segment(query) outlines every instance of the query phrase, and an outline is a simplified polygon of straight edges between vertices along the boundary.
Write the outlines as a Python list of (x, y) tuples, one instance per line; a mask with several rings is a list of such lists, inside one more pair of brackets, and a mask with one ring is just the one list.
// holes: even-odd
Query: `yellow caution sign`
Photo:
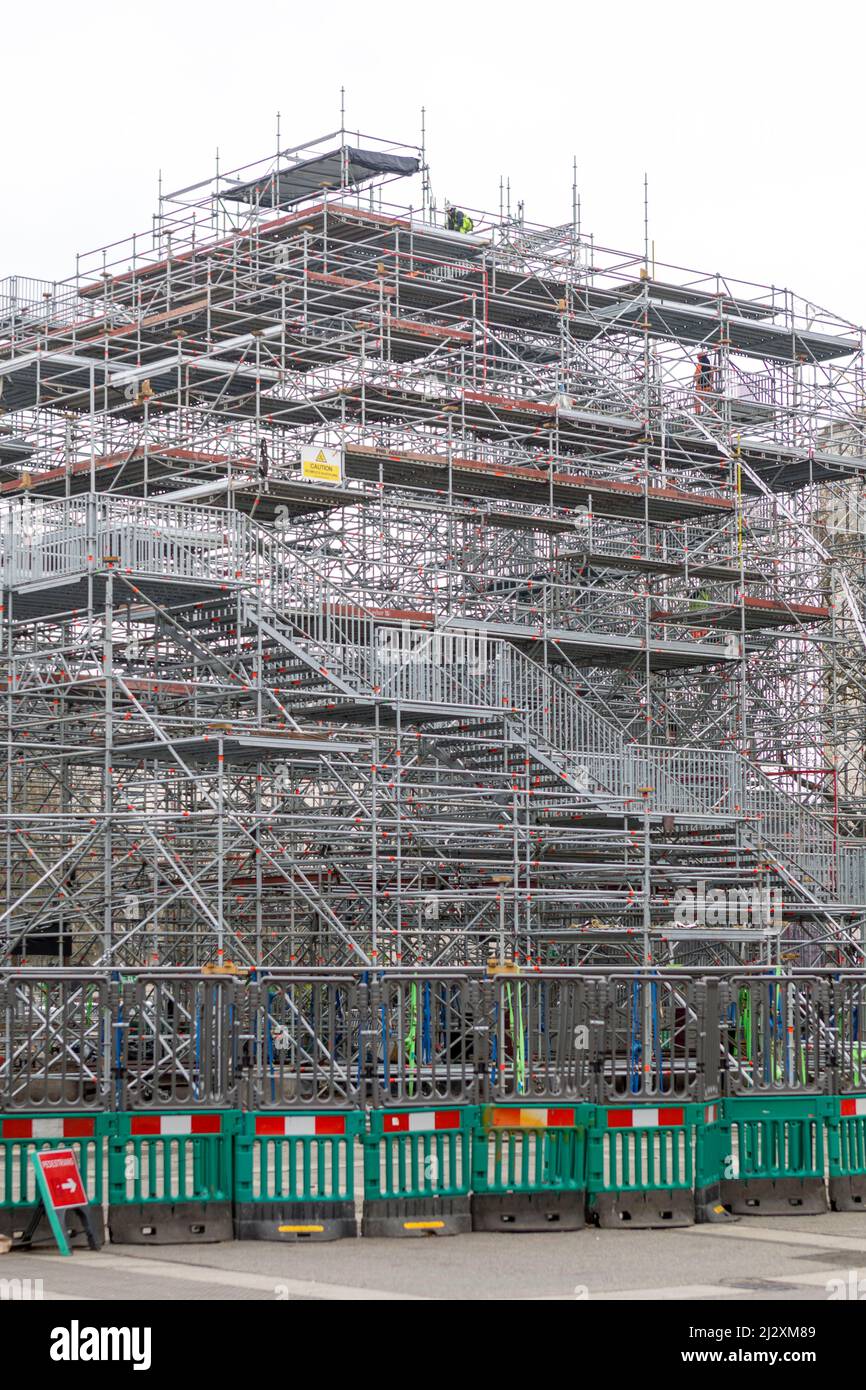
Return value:
[(311, 446), (306, 446), (301, 449), (301, 470), (303, 479), (337, 486), (343, 482), (343, 450), (339, 449)]

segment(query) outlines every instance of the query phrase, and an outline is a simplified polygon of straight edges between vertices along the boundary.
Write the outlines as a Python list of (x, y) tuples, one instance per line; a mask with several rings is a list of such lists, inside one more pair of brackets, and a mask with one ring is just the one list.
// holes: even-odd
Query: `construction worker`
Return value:
[[(710, 606), (710, 596), (707, 587), (702, 587), (689, 603), (689, 608), (690, 612), (694, 613), (706, 611)], [(690, 633), (695, 640), (699, 640), (707, 635), (708, 628), (693, 628)]]
[(268, 481), (269, 459), (266, 441), (263, 438), (260, 443), (260, 450), (259, 471), (261, 491), (265, 493), (269, 491)]
[(695, 413), (700, 415), (702, 408), (701, 396), (711, 392), (713, 387), (713, 369), (709, 354), (705, 349), (701, 349), (698, 354), (694, 373), (695, 383)]
[(459, 208), (454, 206), (449, 206), (447, 217), (447, 226), (449, 230), (467, 234), (473, 232), (474, 224), (471, 218)]

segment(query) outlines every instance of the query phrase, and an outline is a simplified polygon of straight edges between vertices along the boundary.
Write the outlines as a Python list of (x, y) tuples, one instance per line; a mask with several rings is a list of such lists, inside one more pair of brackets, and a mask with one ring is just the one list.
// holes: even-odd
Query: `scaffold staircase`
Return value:
[[(272, 668), (293, 710), (335, 718), (355, 705), (403, 706), (408, 719), (422, 717), (426, 700), (430, 719), (474, 712), (494, 721), (485, 727), (514, 750), (508, 770), (532, 768), (530, 779), (541, 793), (567, 789), (591, 802), (627, 813), (643, 812), (740, 824), (743, 845), (772, 867), (798, 900), (812, 905), (817, 915), (839, 900), (835, 862), (837, 842), (833, 827), (781, 789), (736, 750), (679, 749), (635, 744), (557, 677), (508, 642), (479, 635), (464, 639), (464, 661), (445, 672), (436, 661), (438, 628), (427, 632), (360, 603), (266, 529), (249, 521), (261, 572), (255, 588), (215, 606), (204, 605), (191, 625), (224, 660), (233, 655), (250, 680)], [(376, 659), (384, 650), (393, 662), (384, 675)], [(488, 750), (479, 756), (478, 771), (497, 759)]]

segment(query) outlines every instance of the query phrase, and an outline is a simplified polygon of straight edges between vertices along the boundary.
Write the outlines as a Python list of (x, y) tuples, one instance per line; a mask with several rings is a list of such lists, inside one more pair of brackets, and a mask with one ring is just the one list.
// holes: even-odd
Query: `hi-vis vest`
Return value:
[(457, 231), (464, 234), (468, 234), (473, 230), (474, 224), (471, 218), (461, 210), (453, 206), (449, 211), (447, 221), (447, 225), (450, 230)]

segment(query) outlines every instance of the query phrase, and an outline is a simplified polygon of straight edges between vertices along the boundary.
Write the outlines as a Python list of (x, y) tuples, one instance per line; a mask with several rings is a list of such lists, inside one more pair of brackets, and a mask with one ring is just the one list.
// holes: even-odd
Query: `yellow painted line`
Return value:
[(280, 1225), (277, 1232), (284, 1233), (321, 1233), (325, 1229), (323, 1225)]
[(404, 1229), (411, 1230), (438, 1229), (444, 1228), (444, 1221), (439, 1220), (437, 1221), (425, 1221), (403, 1222)]

